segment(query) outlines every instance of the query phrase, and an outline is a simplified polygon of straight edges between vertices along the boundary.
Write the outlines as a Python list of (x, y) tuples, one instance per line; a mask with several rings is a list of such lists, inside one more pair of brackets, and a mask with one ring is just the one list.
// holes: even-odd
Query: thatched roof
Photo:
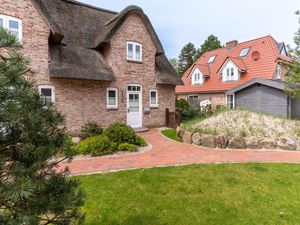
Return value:
[(183, 85), (183, 82), (180, 77), (175, 70), (168, 60), (165, 55), (161, 55), (156, 57), (156, 65), (157, 81), (156, 79), (157, 84), (164, 84), (179, 85)]
[(95, 7), (71, 0), (31, 0), (37, 9), (45, 19), (51, 29), (50, 44), (51, 62), (49, 68), (51, 77), (60, 78), (79, 79), (96, 80), (111, 81), (115, 80), (113, 72), (110, 68), (101, 52), (101, 48), (110, 42), (111, 38), (118, 29), (128, 17), (131, 13), (135, 13), (139, 15), (144, 23), (157, 49), (156, 54), (157, 58), (156, 63), (158, 73), (157, 81), (161, 83), (168, 84), (177, 85), (177, 75), (175, 71), (170, 68), (171, 66), (167, 60), (161, 60), (160, 56), (164, 56), (164, 51), (151, 23), (141, 8), (134, 6), (129, 6), (120, 13), (100, 8)]

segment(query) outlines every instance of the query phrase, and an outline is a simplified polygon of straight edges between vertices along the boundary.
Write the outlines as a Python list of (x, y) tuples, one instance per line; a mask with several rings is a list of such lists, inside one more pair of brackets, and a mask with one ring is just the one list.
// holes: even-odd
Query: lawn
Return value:
[(181, 142), (179, 141), (181, 141), (179, 137), (178, 137), (176, 133), (176, 129), (166, 129), (168, 130), (163, 130), (162, 133), (163, 135), (173, 140)]
[(219, 164), (217, 165), (195, 165), (191, 166), (148, 169), (78, 177), (87, 195), (87, 200), (83, 210), (86, 212), (86, 225), (197, 225), (201, 224), (206, 225), (291, 225), (300, 224), (300, 165), (274, 164)]

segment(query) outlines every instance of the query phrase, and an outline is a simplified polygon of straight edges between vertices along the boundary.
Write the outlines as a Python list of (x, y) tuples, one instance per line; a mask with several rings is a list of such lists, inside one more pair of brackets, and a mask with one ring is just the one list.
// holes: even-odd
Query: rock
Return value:
[(198, 133), (194, 133), (192, 136), (192, 143), (199, 146), (202, 144), (202, 136)]
[(182, 138), (184, 133), (184, 129), (179, 126), (176, 128), (176, 133), (179, 138)]
[(202, 146), (209, 148), (216, 148), (217, 143), (216, 142), (216, 137), (214, 136), (203, 136), (202, 139)]
[(242, 137), (236, 137), (232, 139), (229, 142), (229, 143), (228, 147), (234, 149), (246, 149), (246, 142), (244, 138)]
[(73, 136), (72, 141), (74, 144), (78, 144), (80, 142), (80, 138), (78, 137), (74, 137)]
[(262, 148), (267, 149), (276, 149), (278, 145), (277, 146), (277, 141), (275, 139), (269, 138), (265, 138), (261, 140)]
[(297, 140), (296, 140), (292, 138), (288, 137), (289, 138), (281, 138), (278, 142), (278, 148), (284, 150), (289, 150), (293, 151), (297, 150), (298, 146), (298, 144)]
[(228, 143), (228, 138), (224, 135), (220, 135), (216, 137), (216, 140), (217, 148), (224, 149), (227, 147)]
[(251, 149), (261, 149), (262, 147), (261, 140), (255, 137), (247, 137), (246, 139), (245, 137), (246, 144), (246, 148)]
[(182, 140), (185, 144), (186, 143), (191, 144), (192, 142), (192, 137), (193, 133), (192, 132), (188, 132), (186, 131), (183, 133)]

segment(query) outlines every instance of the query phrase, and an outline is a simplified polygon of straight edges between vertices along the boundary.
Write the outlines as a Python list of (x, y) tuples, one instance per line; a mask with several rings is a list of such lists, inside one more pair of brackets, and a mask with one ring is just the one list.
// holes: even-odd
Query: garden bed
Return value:
[(300, 121), (276, 117), (252, 112), (236, 110), (222, 112), (203, 120), (195, 120), (194, 123), (188, 122), (178, 127), (176, 132), (179, 138), (186, 143), (192, 143), (201, 146), (213, 148), (253, 149), (271, 149), (296, 150), (300, 151)]

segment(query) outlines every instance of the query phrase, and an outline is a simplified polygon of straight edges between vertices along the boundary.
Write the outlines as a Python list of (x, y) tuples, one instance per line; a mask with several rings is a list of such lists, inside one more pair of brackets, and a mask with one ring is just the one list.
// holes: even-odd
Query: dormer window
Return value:
[(231, 68), (227, 68), (226, 73), (226, 81), (230, 81), (234, 80), (234, 69), (232, 66)]
[(250, 47), (246, 48), (245, 48), (241, 50), (239, 57), (246, 57), (248, 54), (250, 50)]
[(0, 27), (2, 27), (8, 30), (11, 34), (15, 36), (18, 41), (21, 42), (22, 40), (22, 21), (19, 19), (12, 17), (4, 15), (0, 15)]
[(194, 71), (193, 72), (191, 77), (192, 83), (192, 85), (203, 84), (203, 76), (199, 69), (195, 67)]
[(138, 43), (134, 42), (127, 42), (127, 60), (132, 61), (137, 61), (141, 62), (142, 60), (142, 45)]
[(211, 56), (207, 62), (207, 64), (209, 64), (213, 63), (216, 57), (216, 55), (212, 56)]

